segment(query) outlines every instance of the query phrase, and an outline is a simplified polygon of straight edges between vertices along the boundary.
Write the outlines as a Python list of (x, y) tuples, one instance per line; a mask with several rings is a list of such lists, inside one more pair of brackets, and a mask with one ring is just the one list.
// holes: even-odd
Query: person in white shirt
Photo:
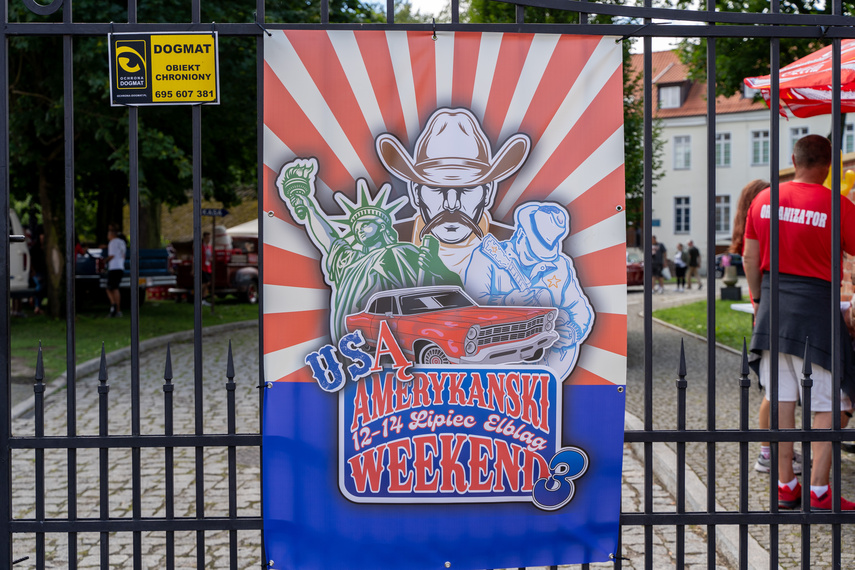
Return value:
[(107, 263), (107, 286), (106, 290), (108, 298), (111, 304), (110, 313), (110, 317), (121, 317), (122, 315), (120, 308), (121, 295), (119, 286), (124, 273), (124, 265), (126, 253), (126, 245), (124, 239), (120, 238), (115, 228), (111, 225), (108, 231), (108, 255), (106, 259)]

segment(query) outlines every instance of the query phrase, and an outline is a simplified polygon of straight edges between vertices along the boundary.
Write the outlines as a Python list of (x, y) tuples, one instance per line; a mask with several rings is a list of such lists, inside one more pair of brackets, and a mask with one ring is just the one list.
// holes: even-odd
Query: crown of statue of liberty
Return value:
[(400, 197), (391, 202), (387, 202), (392, 188), (387, 182), (380, 188), (374, 198), (371, 197), (368, 185), (364, 179), (360, 178), (357, 182), (356, 202), (353, 202), (339, 191), (335, 195), (336, 201), (345, 213), (332, 219), (338, 224), (349, 231), (348, 236), (353, 235), (354, 226), (360, 221), (368, 219), (378, 222), (386, 228), (392, 231), (395, 220), (395, 214), (408, 201), (407, 197)]

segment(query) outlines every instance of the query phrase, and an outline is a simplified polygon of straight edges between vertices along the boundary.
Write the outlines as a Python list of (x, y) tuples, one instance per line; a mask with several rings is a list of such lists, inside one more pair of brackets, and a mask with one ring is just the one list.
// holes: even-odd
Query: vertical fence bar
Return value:
[[(193, 105), (192, 110), (192, 143), (193, 185), (194, 269), (194, 386), (195, 408), (195, 434), (201, 436), (204, 432), (204, 411), (203, 400), (204, 394), (202, 344), (201, 267), (202, 260), (201, 243), (201, 226), (202, 142), (201, 105)], [(205, 511), (204, 504), (204, 447), (198, 445), (195, 449), (195, 469), (196, 517), (203, 520)], [(197, 569), (205, 569), (205, 531), (196, 530), (196, 547)], [(192, 23), (201, 22), (201, 0), (192, 0), (191, 7)], [(212, 234), (212, 256), (216, 256), (216, 236)], [(213, 281), (210, 286), (213, 294), (215, 287)]]
[[(776, 37), (770, 40), (770, 62), (771, 84), (770, 107), (770, 173), (771, 191), (770, 204), (771, 208), (770, 231), (770, 358), (770, 376), (767, 380), (770, 387), (771, 404), (770, 413), (770, 430), (772, 435), (778, 435), (779, 430), (778, 383), (778, 334), (779, 308), (778, 297), (779, 237), (778, 220), (779, 194), (778, 190), (779, 174), (779, 72), (780, 62), (779, 58), (780, 42)], [(770, 438), (771, 449), (769, 493), (770, 513), (778, 514), (777, 490), (779, 474), (778, 465), (779, 446), (777, 438)], [(777, 524), (770, 524), (770, 566), (778, 567), (779, 532)], [(772, 0), (772, 13), (778, 13), (780, 6), (779, 0)]]
[[(67, 419), (67, 434), (70, 438), (76, 435), (76, 356), (76, 341), (75, 337), (76, 311), (75, 286), (76, 280), (76, 221), (74, 205), (75, 191), (74, 143), (73, 36), (66, 34), (63, 38), (63, 78), (65, 153), (65, 203), (66, 315), (66, 382), (70, 407)], [(77, 456), (76, 449), (71, 448), (67, 449), (67, 464), (68, 492), (67, 496), (69, 520), (77, 520)], [(71, 532), (68, 536), (68, 557), (70, 568), (77, 568), (77, 533)], [(72, 22), (71, 1), (63, 5), (65, 22)]]
[[(740, 430), (743, 435), (748, 433), (749, 427), (749, 413), (748, 409), (750, 382), (746, 341), (743, 337), (742, 361), (739, 385), (740, 389)], [(749, 485), (748, 481), (749, 467), (749, 444), (747, 440), (740, 441), (739, 478), (739, 513), (746, 514), (749, 508)], [(738, 562), (740, 570), (748, 570), (748, 524), (739, 524), (739, 557)]]
[[(36, 438), (44, 437), (44, 394), (45, 390), (42, 347), (39, 342), (34, 389), (35, 406), (34, 415), (35, 428), (34, 432)], [(45, 474), (44, 449), (35, 449), (35, 488), (36, 510), (35, 517), (38, 522), (45, 522)], [(36, 535), (36, 567), (40, 570), (45, 568), (45, 533), (39, 531)]]
[[(644, 229), (643, 243), (644, 251), (644, 267), (652, 267), (652, 139), (653, 135), (652, 102), (652, 38), (644, 37), (643, 73), (644, 155), (644, 187), (643, 191)], [(644, 298), (643, 302), (644, 320), (643, 326), (645, 343), (644, 354), (644, 431), (653, 431), (652, 416), (653, 412), (652, 355), (652, 273), (644, 270)], [(644, 442), (644, 515), (650, 515), (653, 511), (653, 442)], [(645, 523), (644, 534), (645, 556), (644, 567), (648, 570), (653, 570), (653, 526)], [(645, 7), (651, 7), (651, 0), (644, 0)], [(649, 23), (649, 19), (645, 19), (645, 24)]]
[[(130, 295), (131, 329), (131, 431), (133, 436), (137, 437), (141, 434), (139, 356), (139, 226), (139, 138), (138, 134), (139, 118), (139, 108), (129, 107), (129, 201), (130, 223)], [(141, 449), (134, 446), (131, 450), (132, 466), (132, 516), (134, 520), (141, 520)], [(133, 570), (142, 570), (142, 551), (141, 532), (133, 531)], [(137, 23), (137, 0), (128, 0), (128, 23)]]
[[(108, 403), (109, 386), (107, 382), (108, 378), (104, 345), (102, 344), (99, 377), (99, 385), (98, 389), (99, 399), (99, 436), (106, 437), (109, 433), (108, 415), (109, 410)], [(100, 491), (99, 504), (101, 522), (108, 521), (110, 517), (109, 507), (110, 503), (109, 490), (109, 449), (103, 446), (99, 451), (99, 473), (100, 477), (99, 486)], [(109, 556), (109, 532), (101, 531), (100, 536), (100, 563), (102, 570), (106, 570), (110, 567)]]
[[(194, 300), (195, 307), (194, 322), (195, 400), (195, 434), (201, 436), (204, 432), (204, 410), (203, 401), (204, 393), (202, 347), (202, 321), (201, 298), (201, 254), (200, 250), (201, 229), (201, 107), (197, 105), (192, 108), (193, 150), (194, 231), (194, 258), (196, 294)], [(198, 445), (195, 449), (196, 517), (200, 519), (204, 518), (204, 447)], [(197, 530), (197, 568), (201, 569), (205, 568), (205, 534), (203, 530)]]
[[(835, 38), (832, 42), (832, 111), (831, 210), (831, 308), (831, 347), (832, 365), (830, 371), (832, 375), (832, 431), (841, 430), (841, 403), (840, 392), (842, 372), (840, 347), (838, 343), (841, 334), (839, 314), (840, 308), (841, 240), (841, 219), (840, 191), (841, 169), (840, 158), (841, 127), (840, 123), (841, 109), (841, 38)], [(832, 448), (832, 462), (830, 488), (833, 513), (841, 513), (841, 495), (842, 497), (840, 442), (836, 440), (831, 442)], [(840, 568), (842, 549), (841, 523), (835, 522), (831, 525), (832, 533), (832, 565)], [(840, 0), (834, 0), (833, 5), (833, 13), (837, 15), (842, 13)]]
[[(173, 400), (174, 385), (172, 383), (173, 376), (171, 358), (171, 347), (168, 343), (164, 373), (164, 383), (163, 387), (164, 397), (164, 435), (170, 437), (174, 435), (173, 414), (174, 409)], [(164, 449), (165, 461), (165, 520), (174, 520), (174, 448), (169, 446)], [(166, 534), (166, 570), (175, 570), (175, 550), (174, 531), (168, 530)]]
[[(0, 469), (0, 566), (11, 567), (13, 557), (11, 524), (12, 514), (12, 468), (10, 444), (11, 432), (11, 338), (10, 315), (10, 284), (8, 279), (0, 279), (0, 334), (2, 341), (0, 348), (0, 395), (6, 399), (0, 406)], [(9, 63), (8, 42), (5, 25), (0, 32), (0, 85), (2, 91), (0, 98), (0, 159), (0, 206), (3, 212), (9, 212), (10, 206), (9, 149), (9, 117), (8, 113), (9, 95), (8, 68)], [(10, 250), (9, 241), (10, 229), (9, 216), (3, 213), (0, 217), (0, 237), (3, 241), (0, 245), (0, 269), (8, 276), (10, 271)], [(4, 25), (8, 20), (8, 2), (0, 2), (0, 20)]]
[[(227, 427), (229, 435), (236, 435), (236, 408), (235, 393), (236, 385), (234, 381), (235, 374), (231, 343), (230, 339), (229, 344), (226, 376), (228, 380), (226, 384), (227, 396)], [(228, 484), (229, 506), (229, 517), (233, 522), (237, 517), (237, 480), (236, 447), (232, 444), (228, 449)], [(229, 530), (231, 570), (238, 570), (238, 538), (236, 530)]]
[[(129, 198), (130, 222), (131, 256), (130, 271), (131, 350), (131, 432), (133, 437), (139, 437), (141, 432), (140, 389), (139, 320), (139, 248), (139, 203), (138, 116), (139, 108), (129, 107), (129, 152), (130, 194)], [(132, 471), (132, 518), (137, 521), (141, 519), (141, 448), (131, 447)], [(133, 566), (135, 570), (142, 570), (142, 560), (141, 556), (142, 544), (140, 531), (133, 531)]]
[[(681, 339), (679, 370), (676, 383), (678, 402), (678, 410), (677, 431), (686, 431), (686, 391), (687, 387), (686, 374), (686, 365), (684, 344)], [(686, 442), (677, 442), (677, 493), (676, 510), (677, 514), (685, 514), (686, 486)], [(676, 564), (678, 568), (683, 568), (685, 564), (685, 525), (680, 524), (676, 525)]]
[[(716, 39), (710, 36), (707, 40), (707, 217), (707, 244), (706, 253), (708, 274), (714, 276), (708, 282), (707, 297), (707, 430), (713, 433), (716, 429), (716, 348), (715, 337), (716, 325), (715, 306), (716, 295), (714, 277), (715, 244), (716, 235), (715, 216), (717, 187), (715, 150), (717, 126), (716, 119)], [(707, 513), (714, 513), (716, 509), (716, 447), (714, 442), (707, 442)], [(707, 549), (708, 567), (715, 567), (716, 557), (716, 526), (710, 523), (707, 527)], [(715, 0), (708, 0), (708, 10), (715, 13)]]
[[(257, 101), (256, 105), (257, 123), (257, 186), (260, 190), (258, 198), (258, 228), (259, 240), (257, 249), (258, 255), (258, 306), (259, 310), (258, 319), (258, 359), (259, 365), (257, 390), (258, 395), (259, 422), (258, 427), (259, 433), (263, 433), (264, 376), (264, 336), (263, 321), (265, 297), (264, 278), (264, 257), (265, 253), (264, 238), (264, 222), (265, 218), (264, 205), (264, 101), (264, 33), (258, 35), (256, 42), (256, 77)], [(260, 22), (264, 22), (265, 14), (265, 0), (256, 0), (256, 14)], [(267, 568), (267, 558), (265, 550), (264, 533), (262, 528), (261, 533), (262, 554), (260, 564), (261, 569)], [(263, 519), (263, 477), (259, 485), (259, 494), (260, 514)], [(263, 449), (258, 449), (259, 457), (260, 473), (263, 473)]]
[[(811, 475), (811, 447), (809, 442), (802, 440), (803, 456), (803, 479), (805, 483), (802, 488), (802, 499), (803, 511), (807, 514), (802, 525), (802, 568), (810, 568), (811, 525), (808, 521), (811, 509), (810, 500), (810, 490), (809, 483)], [(810, 356), (810, 339), (806, 338), (805, 345), (804, 362), (802, 372), (803, 399), (802, 412), (802, 424), (806, 434), (811, 430), (811, 391), (813, 383), (811, 376), (812, 370)]]

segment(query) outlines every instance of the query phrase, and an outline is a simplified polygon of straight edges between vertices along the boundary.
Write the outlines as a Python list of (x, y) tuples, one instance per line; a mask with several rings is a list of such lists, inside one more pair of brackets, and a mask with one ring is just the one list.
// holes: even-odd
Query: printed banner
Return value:
[(264, 143), (264, 375), (263, 477), (266, 556), (274, 568), (310, 569), (503, 568), (606, 561), (616, 553), (619, 525), (626, 368), (625, 237), (621, 45), (612, 38), (498, 33), (443, 33), (390, 31), (281, 31), (265, 38)]

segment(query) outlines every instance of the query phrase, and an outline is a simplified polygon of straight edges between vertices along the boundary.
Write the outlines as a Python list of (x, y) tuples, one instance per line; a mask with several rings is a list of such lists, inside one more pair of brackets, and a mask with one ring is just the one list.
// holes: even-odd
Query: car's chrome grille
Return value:
[(513, 323), (483, 327), (480, 332), (478, 338), (478, 347), (482, 346), (519, 340), (527, 338), (540, 333), (544, 330), (545, 316), (539, 316), (530, 320)]

